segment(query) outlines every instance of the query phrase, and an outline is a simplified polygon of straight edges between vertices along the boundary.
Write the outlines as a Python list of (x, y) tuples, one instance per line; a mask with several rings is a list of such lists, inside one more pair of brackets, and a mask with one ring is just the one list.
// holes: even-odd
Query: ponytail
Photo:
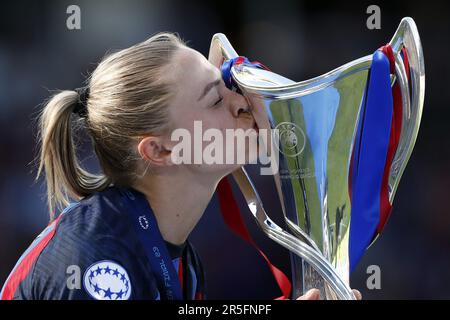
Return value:
[[(63, 208), (69, 204), (69, 198), (79, 199), (98, 191), (102, 191), (112, 183), (118, 186), (132, 186), (136, 180), (142, 178), (141, 172), (145, 164), (136, 148), (139, 137), (150, 135), (158, 135), (167, 131), (170, 123), (168, 108), (170, 99), (173, 95), (173, 88), (167, 79), (163, 76), (171, 66), (172, 58), (177, 50), (186, 46), (177, 34), (162, 32), (154, 35), (145, 41), (107, 56), (101, 62), (86, 82), (90, 84), (84, 90), (63, 91), (52, 97), (39, 116), (39, 140), (40, 153), (36, 159), (39, 163), (36, 180), (45, 172), (47, 187), (47, 197), (51, 220), (57, 215), (55, 211)], [(76, 130), (71, 127), (78, 123), (82, 124), (89, 134), (103, 174), (92, 174), (84, 170), (79, 164), (73, 139), (73, 135)]]
[(101, 191), (110, 185), (111, 181), (108, 177), (103, 174), (98, 175), (89, 173), (80, 166), (77, 157), (73, 139), (73, 130), (72, 126), (73, 118), (78, 116), (73, 112), (77, 108), (80, 97), (77, 91), (62, 91), (51, 98), (43, 110), (39, 120), (39, 138), (40, 144), (39, 165), (37, 174), (35, 180), (38, 180), (44, 170), (45, 172), (47, 189), (47, 200), (50, 213), (50, 219), (53, 220), (56, 216), (56, 210), (60, 210), (70, 203), (69, 198), (79, 199), (89, 195), (97, 191)]

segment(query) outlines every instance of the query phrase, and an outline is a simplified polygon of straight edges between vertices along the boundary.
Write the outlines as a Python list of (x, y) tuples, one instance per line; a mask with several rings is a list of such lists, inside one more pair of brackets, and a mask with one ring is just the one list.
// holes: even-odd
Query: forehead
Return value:
[(206, 85), (210, 82), (220, 77), (220, 73), (218, 69), (211, 64), (202, 54), (197, 51), (187, 47), (183, 47), (177, 51), (173, 58), (172, 67), (169, 67), (169, 77), (171, 81), (175, 86), (177, 90), (177, 96), (179, 92), (185, 96), (189, 94), (199, 96)]

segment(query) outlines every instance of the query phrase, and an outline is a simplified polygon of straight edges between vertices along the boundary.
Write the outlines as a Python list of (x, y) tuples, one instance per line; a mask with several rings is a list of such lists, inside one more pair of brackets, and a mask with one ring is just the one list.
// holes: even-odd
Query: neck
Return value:
[(181, 177), (178, 175), (169, 175), (159, 176), (157, 175), (150, 178), (143, 179), (132, 187), (143, 193), (146, 197), (155, 215), (163, 239), (168, 242), (177, 245), (183, 244), (202, 216), (215, 191), (218, 181), (211, 180), (207, 179), (203, 181), (197, 177), (191, 177), (188, 175)]

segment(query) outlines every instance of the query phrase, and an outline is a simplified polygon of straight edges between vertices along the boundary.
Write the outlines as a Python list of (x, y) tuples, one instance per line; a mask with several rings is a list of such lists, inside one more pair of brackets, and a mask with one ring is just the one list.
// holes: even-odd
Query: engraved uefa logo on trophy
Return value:
[(229, 84), (242, 92), (252, 104), (253, 115), (260, 129), (275, 129), (276, 135), (270, 139), (279, 155), (279, 170), (273, 175), (286, 227), (282, 228), (272, 221), (264, 209), (264, 200), (259, 197), (258, 190), (244, 168), (236, 171), (233, 175), (248, 204), (250, 210), (260, 227), (267, 236), (291, 252), (293, 296), (297, 296), (313, 287), (321, 289), (321, 296), (330, 299), (355, 299), (349, 285), (349, 275), (368, 247), (380, 233), (390, 214), (394, 197), (400, 180), (413, 149), (418, 133), (424, 100), (425, 80), (424, 61), (419, 35), (413, 19), (404, 17), (390, 42), (370, 55), (358, 59), (316, 78), (300, 82), (295, 82), (240, 57), (223, 34), (215, 34), (211, 43), (211, 50), (220, 50), (229, 67)]

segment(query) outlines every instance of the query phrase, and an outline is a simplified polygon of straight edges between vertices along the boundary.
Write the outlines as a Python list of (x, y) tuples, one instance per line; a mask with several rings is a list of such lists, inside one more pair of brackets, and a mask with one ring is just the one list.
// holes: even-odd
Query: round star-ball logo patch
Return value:
[(87, 269), (84, 275), (83, 284), (85, 289), (94, 299), (101, 300), (128, 300), (131, 294), (131, 285), (129, 277), (125, 269), (118, 264), (112, 261), (104, 260), (105, 261), (100, 261), (93, 264)]

